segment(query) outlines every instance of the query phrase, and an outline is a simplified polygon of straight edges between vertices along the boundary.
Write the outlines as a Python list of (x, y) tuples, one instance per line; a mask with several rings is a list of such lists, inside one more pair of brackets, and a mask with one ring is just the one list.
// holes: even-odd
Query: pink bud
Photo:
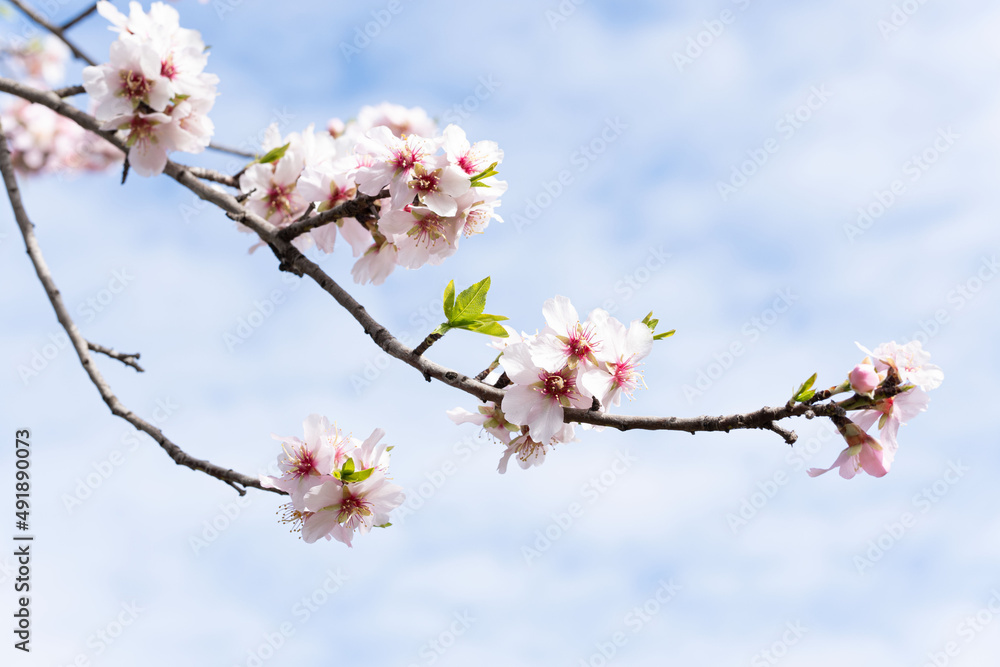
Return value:
[(863, 363), (858, 365), (849, 373), (849, 381), (853, 390), (859, 394), (870, 395), (877, 388), (881, 381), (875, 369), (874, 365), (867, 363)]

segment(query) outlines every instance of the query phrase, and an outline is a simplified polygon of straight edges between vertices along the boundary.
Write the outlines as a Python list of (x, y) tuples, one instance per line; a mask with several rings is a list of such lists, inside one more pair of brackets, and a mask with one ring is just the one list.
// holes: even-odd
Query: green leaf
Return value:
[(343, 466), (341, 470), (342, 474), (349, 475), (355, 471), (355, 464), (352, 457), (348, 459)]
[(676, 330), (670, 330), (670, 331), (659, 334), (654, 335), (653, 340), (661, 340), (673, 336), (676, 332)]
[(490, 287), (490, 276), (464, 290), (458, 295), (451, 316), (447, 317), (450, 323), (462, 320), (471, 320), (483, 313), (487, 294)]
[(816, 393), (812, 388), (817, 378), (817, 374), (815, 373), (803, 383), (799, 387), (794, 394), (792, 400), (794, 402), (805, 402), (811, 399)]
[(261, 164), (266, 164), (278, 161), (284, 156), (291, 143), (286, 143), (285, 145), (275, 148), (268, 152), (263, 156), (255, 161)]
[(341, 480), (345, 483), (353, 483), (365, 481), (367, 479), (371, 476), (375, 469), (376, 468), (371, 468), (342, 475)]
[(484, 322), (478, 325), (468, 327), (468, 330), (478, 333), (503, 338), (508, 337), (508, 333), (502, 326), (495, 322)]
[(489, 314), (481, 314), (473, 317), (459, 320), (454, 320), (448, 323), (451, 328), (466, 328), (471, 325), (474, 325), (481, 322), (492, 322), (505, 321), (510, 319), (504, 316), (500, 316)]
[(451, 280), (447, 286), (444, 293), (443, 304), (443, 310), (446, 317), (449, 321), (452, 319), (452, 315), (455, 303), (455, 289), (454, 280)]
[(391, 526), (392, 524), (389, 522), (383, 524), (377, 525), (374, 527), (382, 528), (386, 528)]

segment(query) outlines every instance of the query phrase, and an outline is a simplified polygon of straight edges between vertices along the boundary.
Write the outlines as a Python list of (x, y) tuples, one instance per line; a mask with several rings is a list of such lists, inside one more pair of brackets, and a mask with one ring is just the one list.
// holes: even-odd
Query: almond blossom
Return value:
[(930, 390), (940, 386), (943, 380), (943, 371), (937, 366), (927, 362), (931, 355), (923, 349), (920, 341), (915, 340), (900, 346), (894, 341), (879, 345), (874, 351), (870, 351), (859, 343), (855, 343), (861, 350), (874, 359), (875, 368), (881, 372), (890, 368), (894, 369), (902, 384), (910, 383), (924, 390)]
[(388, 482), (382, 470), (375, 470), (366, 480), (353, 483), (344, 483), (337, 479), (330, 479), (311, 489), (305, 494), (303, 505), (302, 539), (307, 543), (312, 543), (321, 538), (334, 539), (351, 546), (355, 531), (362, 536), (374, 527), (389, 524), (389, 511), (402, 504), (405, 498), (402, 488)]
[(878, 440), (867, 434), (861, 426), (845, 418), (840, 418), (835, 420), (839, 431), (849, 445), (843, 450), (830, 468), (824, 469), (812, 468), (806, 471), (810, 477), (817, 477), (838, 467), (840, 476), (850, 480), (861, 470), (875, 477), (881, 477), (887, 474), (892, 461), (892, 454), (887, 455), (887, 451)]
[(532, 438), (530, 432), (520, 435), (509, 443), (502, 456), (498, 465), (499, 474), (505, 474), (510, 458), (514, 457), (522, 469), (541, 465), (544, 461), (549, 449), (555, 445), (575, 441), (573, 424), (564, 424), (549, 441), (538, 442)]
[(476, 414), (459, 407), (447, 411), (447, 415), (455, 424), (470, 423), (482, 426), (484, 431), (492, 436), (502, 443), (509, 444), (512, 432), (519, 432), (520, 426), (507, 421), (502, 410), (492, 402), (478, 407)]
[(644, 382), (639, 367), (652, 349), (653, 333), (645, 323), (639, 320), (632, 321), (628, 329), (605, 311), (597, 309), (590, 316), (603, 343), (597, 354), (598, 365), (583, 371), (580, 377), (580, 382), (587, 392), (596, 397), (604, 408), (620, 405), (622, 394), (632, 399), (632, 393)]
[(581, 393), (577, 386), (575, 372), (568, 367), (557, 369), (552, 367), (546, 368), (535, 363), (527, 343), (521, 343), (507, 347), (500, 360), (501, 366), (514, 384), (506, 390), (501, 406), (504, 413), (511, 422), (527, 427), (536, 442), (546, 443), (558, 433), (563, 424), (563, 409), (567, 407), (589, 408), (593, 400)]
[(112, 23), (111, 29), (118, 34), (118, 39), (111, 44), (108, 63), (84, 68), (82, 73), (84, 88), (95, 104), (95, 116), (102, 124), (102, 129), (119, 131), (130, 148), (129, 161), (140, 175), (154, 175), (163, 171), (170, 151), (197, 153), (207, 147), (215, 127), (206, 117), (214, 103), (218, 78), (203, 71), (207, 61), (206, 48), (197, 31), (180, 28), (177, 10), (162, 3), (153, 3), (147, 15), (136, 1), (131, 3), (128, 17), (103, 0), (97, 3), (98, 12)]

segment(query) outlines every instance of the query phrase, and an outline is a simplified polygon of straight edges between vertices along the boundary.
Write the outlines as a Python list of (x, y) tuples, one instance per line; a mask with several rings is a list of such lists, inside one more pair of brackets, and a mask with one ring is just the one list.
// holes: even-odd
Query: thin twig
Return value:
[(412, 354), (415, 356), (420, 356), (432, 345), (438, 340), (442, 338), (443, 334), (439, 333), (431, 333), (413, 350)]
[(47, 19), (25, 4), (20, 0), (10, 0), (10, 2), (33, 21), (50, 32), (66, 44), (72, 52), (75, 58), (82, 60), (92, 66), (98, 64), (88, 56), (63, 34), (63, 29), (50, 23)]
[(60, 30), (64, 32), (71, 28), (78, 23), (92, 14), (97, 10), (97, 4), (95, 3), (73, 18), (67, 21), (60, 26)]
[(144, 369), (138, 365), (137, 361), (140, 357), (139, 353), (130, 354), (124, 353), (120, 353), (110, 348), (88, 341), (87, 344), (89, 350), (100, 353), (122, 362), (124, 364), (133, 368), (138, 372), (144, 372)]
[(208, 145), (209, 149), (250, 159), (254, 159), (256, 155), (252, 153), (229, 147), (227, 147), (213, 142)]
[(232, 177), (213, 170), (199, 167), (186, 167), (194, 176), (201, 179), (215, 182), (235, 188), (239, 188), (238, 180)]
[[(84, 369), (113, 414), (127, 421), (135, 427), (151, 436), (168, 454), (176, 463), (207, 474), (231, 485), (242, 495), (246, 492), (245, 487), (264, 488), (259, 480), (193, 457), (182, 450), (165, 436), (160, 429), (139, 417), (121, 403), (97, 368), (90, 353), (90, 346), (81, 334), (70, 316), (43, 256), (31, 223), (23, 206), (7, 143), (0, 126), (0, 169), (16, 221), (25, 243), (29, 257), (60, 323), (69, 337)], [(279, 492), (273, 489), (266, 490)]]

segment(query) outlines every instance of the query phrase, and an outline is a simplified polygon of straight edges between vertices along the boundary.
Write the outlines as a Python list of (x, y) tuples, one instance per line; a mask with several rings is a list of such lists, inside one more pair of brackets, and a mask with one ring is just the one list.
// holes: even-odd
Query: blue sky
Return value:
[[(191, 453), (250, 474), (265, 470), (278, 454), (269, 434), (299, 435), (304, 416), (317, 411), (360, 437), (381, 426), (393, 445), (393, 477), (412, 497), (395, 526), (354, 542), (304, 545), (275, 521), (275, 497), (252, 491), (239, 503), (230, 487), (172, 464), (154, 444), (108, 413), (71, 352), (50, 341), (59, 330), (7, 210), (0, 214), (3, 429), (33, 429), (35, 654), (17, 664), (174, 665), (332, 664), (413, 665), (550, 665), (653, 664), (923, 666), (935, 657), (952, 665), (982, 665), (1000, 651), (1000, 600), (996, 433), (986, 380), (997, 370), (997, 204), (1000, 99), (995, 82), (1000, 9), (988, 2), (634, 3), (546, 3), (408, 3), (348, 60), (343, 48), (390, 3), (185, 2), (178, 3), (183, 25), (202, 30), (222, 92), (212, 113), (219, 143), (248, 146), (275, 119), (291, 132), (384, 101), (421, 106), (438, 119), (459, 118), (472, 139), (495, 139), (506, 152), (500, 173), (510, 184), (497, 223), (440, 266), (397, 272), (381, 287), (353, 285), (344, 247), (321, 264), (392, 331), (416, 340), (431, 330), (443, 285), (493, 277), (488, 309), (529, 332), (542, 325), (541, 304), (556, 294), (568, 295), (581, 312), (610, 304), (624, 321), (653, 312), (678, 335), (656, 346), (630, 414), (721, 414), (783, 403), (795, 385), (816, 371), (823, 387), (839, 382), (860, 357), (855, 345), (921, 337), (946, 376), (927, 412), (902, 429), (894, 468), (884, 479), (807, 478), (804, 468), (829, 465), (842, 447), (826, 423), (793, 421), (801, 440), (791, 451), (775, 434), (586, 433), (535, 469), (496, 474), (500, 448), (446, 419), (445, 409), (474, 402), (380, 355), (353, 320), (313, 285), (281, 276), (266, 251), (247, 255), (250, 238), (167, 179), (104, 176), (24, 181), (24, 199), (66, 301), (88, 339), (141, 354), (146, 374), (98, 361), (121, 399)], [(431, 349), (430, 358), (473, 374), (491, 361), (483, 340), (455, 331)], [(230, 351), (224, 337), (277, 292), (279, 304), (247, 340)], [(112, 35), (94, 18), (75, 33), (92, 54), (104, 54)], [(40, 373), (23, 382), (17, 368), (54, 349)], [(232, 167), (226, 156), (176, 156), (192, 164)], [(80, 305), (126, 283), (92, 316)], [(69, 2), (54, 17), (61, 21), (83, 6)], [(13, 605), (7, 570), (3, 605)]]

